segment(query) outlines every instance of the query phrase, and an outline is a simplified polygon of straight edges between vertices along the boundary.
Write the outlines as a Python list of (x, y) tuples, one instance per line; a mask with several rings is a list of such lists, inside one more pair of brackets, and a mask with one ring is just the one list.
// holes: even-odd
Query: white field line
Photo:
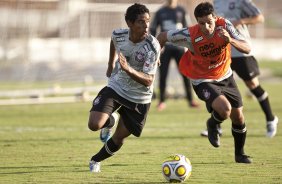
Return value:
[[(89, 95), (90, 92), (98, 93), (100, 89), (104, 86), (97, 86), (93, 87), (86, 87), (66, 88), (62, 88), (42, 89), (22, 90), (0, 91), (0, 97), (5, 97), (9, 99), (0, 99), (0, 105), (17, 105), (38, 104), (63, 103), (69, 103), (85, 101), (92, 101), (94, 97)], [(47, 97), (45, 96), (50, 96), (50, 95), (55, 97)], [(66, 96), (57, 96), (59, 95), (68, 95)]]
[(86, 98), (81, 96), (68, 96), (66, 97), (46, 97), (32, 98), (28, 98), (10, 99), (6, 99), (0, 100), (0, 105), (19, 105), (36, 104), (43, 104), (60, 103), (71, 103), (75, 102), (90, 101), (94, 99), (89, 97)]
[(45, 89), (35, 89), (17, 90), (4, 90), (0, 91), (0, 97), (7, 97), (11, 98), (16, 97), (30, 97), (39, 96), (58, 95), (77, 94), (87, 91), (88, 92), (98, 92), (103, 86), (99, 85), (101, 86), (93, 86), (83, 87), (65, 88), (57, 87)]

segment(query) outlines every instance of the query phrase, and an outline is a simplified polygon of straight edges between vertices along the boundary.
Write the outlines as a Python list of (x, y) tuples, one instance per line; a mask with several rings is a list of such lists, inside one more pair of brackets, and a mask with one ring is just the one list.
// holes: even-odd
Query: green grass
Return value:
[(282, 77), (282, 62), (276, 61), (265, 61), (263, 62), (259, 61), (259, 67), (262, 69), (266, 69), (271, 70), (272, 74), (277, 77)]
[[(205, 128), (205, 122), (209, 115), (201, 103), (201, 109), (189, 109), (185, 100), (169, 100), (167, 109), (162, 112), (156, 112), (156, 101), (153, 102), (146, 125), (141, 138), (129, 137), (120, 151), (114, 156), (102, 163), (102, 172), (97, 174), (90, 173), (88, 169), (89, 158), (101, 148), (102, 144), (99, 140), (99, 132), (92, 132), (87, 129), (88, 112), (92, 102), (64, 104), (11, 106), (0, 106), (0, 183), (69, 183), (98, 183), (105, 184), (110, 183), (143, 184), (166, 183), (161, 173), (161, 164), (166, 157), (174, 153), (184, 154), (191, 160), (193, 168), (192, 174), (186, 183), (235, 183), (282, 183), (282, 159), (281, 155), (282, 145), (282, 125), (278, 129), (278, 133), (274, 139), (265, 138), (265, 118), (258, 104), (255, 100), (244, 98), (244, 110), (248, 131), (245, 152), (253, 157), (253, 163), (249, 165), (235, 164), (234, 159), (233, 138), (230, 131), (231, 124), (229, 120), (223, 123), (224, 134), (221, 140), (221, 148), (213, 148), (206, 138), (200, 137), (199, 132)], [(282, 83), (268, 83), (263, 85), (270, 95), (273, 110), (282, 120), (282, 102), (280, 92), (282, 88)], [(243, 95), (245, 89), (240, 81), (240, 87)]]

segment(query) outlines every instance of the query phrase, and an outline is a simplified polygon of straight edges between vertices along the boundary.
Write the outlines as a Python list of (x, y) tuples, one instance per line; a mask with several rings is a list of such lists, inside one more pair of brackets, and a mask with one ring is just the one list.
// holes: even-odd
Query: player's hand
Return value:
[(231, 39), (230, 34), (224, 29), (220, 29), (218, 34), (219, 36), (220, 37), (224, 39), (227, 43), (230, 43)]
[(121, 67), (124, 71), (128, 71), (129, 70), (129, 66), (127, 61), (124, 55), (120, 52), (118, 55), (119, 59), (119, 62)]
[(158, 59), (157, 64), (157, 66), (161, 66), (161, 62), (160, 59)]

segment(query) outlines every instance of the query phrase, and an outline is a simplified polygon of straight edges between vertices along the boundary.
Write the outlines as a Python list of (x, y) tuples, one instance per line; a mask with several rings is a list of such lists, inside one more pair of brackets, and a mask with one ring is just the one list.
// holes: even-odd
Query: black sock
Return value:
[(244, 147), (246, 138), (247, 130), (245, 124), (245, 123), (242, 125), (236, 125), (232, 123), (232, 134), (234, 138), (235, 154), (236, 155), (240, 155), (244, 154)]
[(209, 121), (209, 125), (214, 128), (215, 126), (219, 126), (220, 128), (220, 122), (221, 124), (223, 120), (220, 116), (216, 111), (214, 111), (211, 113), (211, 117), (207, 120)]
[(254, 89), (251, 90), (251, 91), (256, 97), (261, 107), (265, 114), (267, 122), (268, 121), (272, 121), (274, 119), (274, 115), (273, 115), (269, 101), (267, 92), (259, 85), (260, 86), (258, 86)]
[(115, 123), (115, 120), (113, 116), (112, 117), (112, 113), (107, 120), (102, 128), (107, 128), (105, 127), (109, 128), (113, 127)]
[(122, 144), (120, 145), (116, 145), (112, 139), (111, 137), (104, 145), (100, 151), (91, 158), (91, 160), (98, 162), (102, 161), (114, 155), (115, 153), (116, 152), (121, 148)]

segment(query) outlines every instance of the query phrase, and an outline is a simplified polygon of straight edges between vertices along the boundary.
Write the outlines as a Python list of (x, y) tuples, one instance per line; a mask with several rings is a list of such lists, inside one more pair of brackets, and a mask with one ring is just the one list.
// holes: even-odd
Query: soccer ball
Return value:
[(183, 155), (179, 154), (175, 154), (170, 156), (163, 162), (162, 167), (162, 173), (165, 179), (170, 182), (182, 182), (189, 178), (191, 174), (192, 168), (192, 167), (191, 163), (189, 159)]

